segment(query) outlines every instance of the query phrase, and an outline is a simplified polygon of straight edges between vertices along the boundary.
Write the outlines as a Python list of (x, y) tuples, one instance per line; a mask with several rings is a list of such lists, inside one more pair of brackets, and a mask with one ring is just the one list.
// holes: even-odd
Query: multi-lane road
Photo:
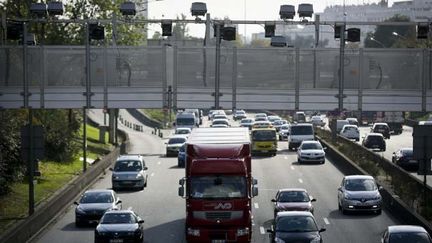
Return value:
[[(271, 200), (279, 188), (292, 187), (301, 187), (307, 189), (312, 196), (318, 200), (315, 204), (315, 216), (319, 224), (327, 229), (323, 234), (324, 242), (340, 243), (347, 243), (380, 242), (381, 234), (387, 226), (402, 223), (384, 209), (382, 215), (368, 214), (343, 215), (338, 211), (337, 202), (337, 189), (344, 175), (328, 159), (324, 165), (298, 165), (295, 153), (287, 150), (287, 141), (279, 142), (279, 151), (276, 157), (254, 157), (252, 161), (253, 169), (253, 176), (259, 180), (259, 195), (253, 199), (253, 213), (254, 217), (253, 236), (253, 243), (270, 242), (266, 229), (270, 226), (273, 214), (273, 210)], [(122, 199), (124, 208), (131, 208), (139, 214), (145, 221), (145, 242), (178, 243), (184, 242), (185, 201), (177, 195), (178, 180), (184, 176), (184, 169), (178, 168), (176, 158), (165, 158), (164, 140), (147, 132), (137, 132), (121, 126), (129, 133), (132, 146), (130, 153), (137, 153), (144, 154), (149, 171), (149, 178), (148, 187), (141, 191), (131, 191), (119, 192), (118, 196)], [(94, 227), (76, 228), (74, 222), (74, 210), (73, 201), (70, 206), (59, 217), (32, 241), (41, 243), (52, 242), (60, 242), (64, 243), (73, 242), (94, 242)], [(111, 174), (108, 170), (91, 188), (111, 188)], [(123, 113), (124, 118), (133, 120), (133, 118)]]

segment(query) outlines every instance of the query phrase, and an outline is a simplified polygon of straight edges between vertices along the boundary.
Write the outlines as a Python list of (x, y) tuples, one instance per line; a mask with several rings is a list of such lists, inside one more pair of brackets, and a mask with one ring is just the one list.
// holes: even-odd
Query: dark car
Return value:
[(397, 225), (395, 226), (389, 226), (383, 234), (381, 241), (383, 243), (420, 243), (432, 243), (432, 238), (424, 228), (420, 226), (408, 225)]
[(143, 236), (144, 230), (142, 224), (145, 222), (140, 217), (130, 210), (112, 210), (114, 211), (109, 211), (104, 214), (95, 230), (95, 243), (124, 243), (128, 242), (139, 243), (143, 242)]
[(245, 118), (243, 119), (242, 119), (240, 123), (240, 127), (246, 127), (250, 130), (251, 130), (253, 125), (255, 121), (255, 119), (253, 118)]
[(316, 221), (312, 213), (303, 211), (290, 211), (286, 212), (279, 212), (276, 217), (272, 229), (266, 230), (271, 234), (272, 242), (305, 242), (322, 243), (322, 238), (320, 233), (325, 231), (325, 228), (319, 229), (317, 225)]
[(97, 222), (103, 216), (105, 212), (114, 209), (121, 209), (121, 199), (117, 198), (115, 192), (112, 190), (87, 190), (82, 196), (78, 202), (73, 202), (77, 206), (75, 210), (75, 222), (76, 226), (81, 226), (86, 223)]
[(407, 169), (418, 170), (419, 164), (419, 162), (413, 158), (413, 148), (402, 148), (393, 153), (392, 158), (392, 162), (405, 169)]
[(178, 167), (185, 167), (185, 162), (186, 154), (185, 150), (186, 146), (184, 143), (180, 148), (178, 152)]
[(363, 146), (370, 149), (377, 149), (381, 151), (385, 151), (386, 149), (386, 143), (382, 134), (378, 133), (370, 133), (364, 137), (362, 143)]
[(274, 204), (274, 216), (276, 217), (277, 213), (283, 211), (308, 211), (313, 213), (314, 209), (312, 202), (314, 202), (317, 200), (311, 198), (308, 193), (305, 189), (297, 188), (288, 188), (284, 189), (280, 189), (276, 194), (275, 198), (271, 200)]
[(374, 133), (381, 133), (386, 139), (390, 139), (390, 128), (387, 123), (374, 123), (371, 129), (371, 132)]

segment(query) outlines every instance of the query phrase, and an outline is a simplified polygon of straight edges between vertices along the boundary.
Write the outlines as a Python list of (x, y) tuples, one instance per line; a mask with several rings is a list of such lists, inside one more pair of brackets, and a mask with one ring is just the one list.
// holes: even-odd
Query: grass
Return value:
[[(41, 173), (41, 177), (37, 178), (37, 183), (35, 186), (35, 202), (36, 206), (48, 198), (54, 193), (69, 182), (76, 176), (82, 173), (83, 162), (79, 159), (82, 157), (82, 150), (81, 154), (77, 154), (75, 159), (70, 162), (41, 161), (39, 164), (39, 169)], [(28, 214), (28, 186), (27, 179), (25, 179), (21, 182), (15, 183), (12, 187), (11, 193), (0, 198), (0, 231), (4, 231), (9, 225), (18, 219), (25, 218)], [(98, 142), (99, 138), (99, 132), (97, 128), (91, 126), (87, 126), (87, 158), (95, 159), (102, 155), (107, 153), (112, 149), (112, 145), (106, 143), (104, 144)], [(81, 127), (80, 136), (82, 137), (83, 130)], [(107, 133), (105, 141), (108, 141), (108, 135)], [(77, 139), (82, 146), (82, 140)]]
[[(164, 123), (165, 115), (164, 111), (161, 109), (142, 109), (141, 111), (143, 112), (152, 119), (161, 122), (162, 124)], [(174, 121), (175, 119), (175, 113), (173, 112), (171, 112), (171, 121)], [(169, 122), (169, 111), (166, 116), (167, 116), (167, 122)]]

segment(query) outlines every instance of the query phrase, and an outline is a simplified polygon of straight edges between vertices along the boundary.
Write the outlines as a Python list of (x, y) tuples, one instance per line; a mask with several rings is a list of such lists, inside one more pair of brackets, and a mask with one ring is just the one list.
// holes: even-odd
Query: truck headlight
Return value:
[(197, 237), (200, 236), (200, 230), (198, 229), (188, 228), (187, 231), (188, 235), (197, 236)]
[(237, 229), (237, 233), (235, 234), (239, 237), (240, 236), (248, 235), (249, 233), (249, 228), (239, 228), (241, 229)]

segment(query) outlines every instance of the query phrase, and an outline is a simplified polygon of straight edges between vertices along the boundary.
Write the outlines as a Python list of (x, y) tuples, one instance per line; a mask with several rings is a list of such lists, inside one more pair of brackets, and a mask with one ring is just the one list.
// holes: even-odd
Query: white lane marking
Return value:
[(325, 224), (329, 225), (330, 223), (328, 219), (324, 217), (323, 219), (325, 223)]
[(161, 161), (157, 161), (159, 162), (156, 164), (160, 165), (161, 163)]
[(258, 203), (254, 203), (254, 206), (257, 210), (259, 207)]
[(154, 173), (151, 173), (151, 177), (155, 176), (154, 175)]
[(294, 166), (290, 166), (291, 168), (291, 170), (295, 170), (295, 167)]
[(260, 232), (261, 234), (265, 234), (265, 230), (263, 226), (260, 226)]
[(288, 160), (288, 156), (284, 156), (284, 159)]
[(299, 183), (303, 183), (303, 180), (302, 179), (298, 179)]

